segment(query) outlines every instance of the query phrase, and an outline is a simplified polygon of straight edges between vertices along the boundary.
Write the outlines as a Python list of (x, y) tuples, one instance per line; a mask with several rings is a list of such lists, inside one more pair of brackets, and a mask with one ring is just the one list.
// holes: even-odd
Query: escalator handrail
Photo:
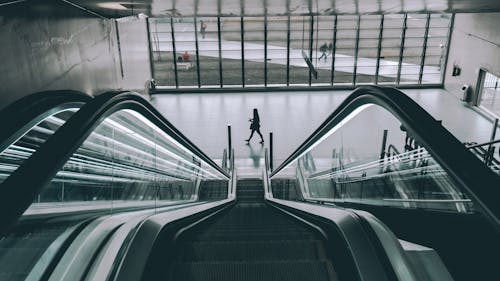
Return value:
[(79, 107), (93, 98), (85, 93), (69, 90), (58, 90), (56, 91), (47, 91), (31, 94), (18, 100), (4, 108), (0, 113), (0, 120), (11, 120), (8, 122), (2, 122), (0, 126), (0, 153), (8, 147), (15, 142), (34, 126), (49, 116), (60, 111), (74, 107)]
[[(300, 202), (285, 200), (274, 198), (266, 198), (267, 202), (272, 206), (282, 211), (286, 211), (308, 220), (308, 218), (320, 218), (327, 221), (335, 226), (336, 232), (340, 234), (347, 245), (346, 249), (350, 251), (353, 260), (356, 265), (356, 273), (359, 277), (359, 280), (403, 280), (407, 281), (416, 280), (409, 262), (404, 255), (398, 241), (392, 232), (379, 221), (375, 221), (384, 229), (384, 235), (371, 237), (365, 229), (367, 226), (360, 222), (365, 219), (364, 217), (365, 213), (355, 210), (312, 204), (305, 202)], [(397, 265), (391, 264), (391, 268), (384, 268), (383, 264), (384, 258), (389, 260), (393, 259)], [(374, 244), (377, 242), (385, 246), (383, 251), (378, 250)], [(329, 234), (329, 230), (324, 228), (328, 238)], [(307, 218), (302, 215), (307, 213)], [(390, 247), (392, 251), (385, 249)]]
[(455, 184), (471, 198), (477, 208), (483, 211), (493, 225), (500, 229), (500, 205), (497, 200), (500, 196), (500, 178), (486, 166), (434, 118), (414, 101), (396, 88), (373, 86), (363, 86), (354, 90), (334, 111), (289, 157), (270, 174), (271, 178), (297, 159), (346, 117), (360, 106), (368, 104), (376, 104), (391, 112), (413, 135), (427, 150), (448, 174)]
[[(122, 281), (132, 281), (141, 280), (146, 268), (147, 264), (158, 241), (161, 237), (163, 231), (169, 226), (173, 225), (172, 228), (179, 228), (171, 234), (178, 235), (180, 230), (182, 232), (211, 217), (232, 206), (236, 201), (235, 197), (209, 202), (179, 210), (168, 212), (159, 213), (152, 216), (143, 221), (137, 229), (130, 244), (121, 260), (113, 280)], [(187, 224), (184, 220), (190, 220)], [(169, 240), (173, 242), (175, 239)]]
[(30, 205), (32, 201), (39, 192), (57, 173), (91, 133), (105, 118), (120, 110), (127, 109), (137, 111), (206, 163), (214, 168), (229, 180), (229, 175), (206, 155), (169, 122), (148, 102), (136, 93), (126, 91), (124, 92), (109, 92), (96, 97), (77, 112), (46, 142), (0, 185), (0, 231), (5, 229), (17, 220)]

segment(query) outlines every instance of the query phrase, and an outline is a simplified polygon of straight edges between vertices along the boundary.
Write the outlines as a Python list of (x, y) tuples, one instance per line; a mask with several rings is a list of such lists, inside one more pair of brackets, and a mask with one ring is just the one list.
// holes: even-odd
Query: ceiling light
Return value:
[(98, 6), (102, 8), (108, 9), (121, 10), (126, 10), (128, 9), (119, 3), (115, 2), (106, 2), (104, 3), (97, 3)]

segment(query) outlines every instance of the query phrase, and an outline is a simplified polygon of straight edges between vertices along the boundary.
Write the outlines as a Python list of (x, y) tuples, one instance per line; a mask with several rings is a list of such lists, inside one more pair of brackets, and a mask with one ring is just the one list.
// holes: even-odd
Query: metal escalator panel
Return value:
[(312, 200), (334, 203), (338, 202), (418, 209), (429, 209), (451, 212), (470, 213), (480, 209), (497, 226), (500, 214), (497, 206), (490, 197), (498, 193), (499, 178), (477, 159), (437, 121), (433, 118), (412, 100), (396, 89), (376, 87), (362, 87), (353, 92), (302, 145), (271, 174), (271, 189), (275, 198), (295, 200)]

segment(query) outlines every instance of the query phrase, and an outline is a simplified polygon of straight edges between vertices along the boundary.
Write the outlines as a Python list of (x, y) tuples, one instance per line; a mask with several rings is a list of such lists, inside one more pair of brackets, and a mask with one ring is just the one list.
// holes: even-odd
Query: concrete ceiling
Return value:
[(195, 15), (204, 16), (239, 16), (243, 14), (248, 16), (261, 15), (283, 15), (290, 14), (294, 15), (309, 14), (385, 14), (406, 12), (411, 13), (440, 12), (453, 13), (465, 13), (500, 12), (500, 0), (127, 0), (123, 1), (115, 0), (5, 0), (0, 0), (0, 9), (8, 9), (12, 11), (12, 7), (22, 6), (26, 9), (25, 13), (37, 13), (52, 10), (60, 12), (60, 6), (70, 7), (75, 6), (86, 12), (108, 18), (116, 18), (142, 14), (155, 17), (170, 16), (191, 16)]

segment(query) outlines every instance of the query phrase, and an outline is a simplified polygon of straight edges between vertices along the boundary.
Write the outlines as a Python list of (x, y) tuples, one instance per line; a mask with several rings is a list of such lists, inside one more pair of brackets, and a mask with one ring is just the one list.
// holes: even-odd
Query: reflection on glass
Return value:
[[(66, 240), (82, 222), (99, 214), (106, 214), (143, 209), (150, 214), (161, 211), (163, 207), (181, 203), (190, 203), (196, 201), (207, 201), (227, 198), (228, 180), (214, 168), (201, 160), (177, 141), (139, 113), (129, 110), (121, 110), (104, 119), (86, 139), (47, 186), (41, 192), (30, 207), (11, 230), (0, 238), (0, 280), (12, 280), (39, 279), (44, 267), (59, 251)], [(16, 143), (2, 154), (2, 161), (7, 159), (16, 165), (24, 159), (51, 135), (57, 128), (61, 126), (76, 109), (71, 109), (51, 116), (37, 125)], [(127, 214), (132, 218), (140, 213), (131, 213)], [(7, 166), (3, 161), (2, 168), (4, 173)]]
[(447, 14), (431, 14), (430, 19), (428, 35), (426, 49), (422, 82), (423, 84), (436, 83), (440, 83), (442, 80), (442, 76), (444, 72), (444, 68), (446, 61), (446, 54), (449, 41), (449, 33), (451, 26), (451, 15)]
[(287, 35), (288, 17), (268, 17), (267, 22), (268, 29), (267, 38), (268, 44), (267, 63), (268, 71), (267, 75), (268, 85), (286, 86), (287, 45)]
[(87, 138), (48, 185), (42, 191), (26, 213), (32, 213), (57, 211), (57, 207), (68, 209), (85, 209), (90, 210), (108, 208), (114, 209), (155, 207), (176, 202), (197, 199), (199, 189), (203, 187), (205, 181), (216, 182), (222, 190), (227, 189), (227, 179), (216, 170), (201, 160), (171, 137), (137, 112), (129, 110), (121, 110), (106, 118)]
[[(287, 65), (289, 65), (289, 81), (291, 86), (309, 86), (309, 68), (304, 58), (310, 59), (318, 74), (318, 79), (311, 79), (311, 85), (318, 86), (332, 85), (332, 65), (334, 70), (333, 85), (375, 84), (420, 84), (441, 83), (446, 56), (451, 20), (451, 14), (409, 14), (363, 15), (287, 16), (201, 17), (154, 18), (150, 20), (150, 34), (155, 78), (160, 86), (175, 87), (176, 76), (180, 87), (198, 87), (197, 66), (199, 65), (201, 87), (219, 88), (221, 83), (233, 87), (249, 86), (254, 87), (274, 86), (285, 86), (287, 81)], [(188, 52), (190, 61), (185, 61), (182, 55)], [(219, 62), (219, 42), (221, 50), (221, 68)], [(267, 41), (267, 61), (264, 62)], [(268, 71), (266, 77), (264, 71), (266, 62)], [(172, 42), (172, 29), (176, 41)], [(174, 60), (177, 64), (177, 74), (175, 70)], [(222, 82), (219, 74), (222, 67)], [(196, 62), (196, 51), (200, 56)], [(217, 25), (220, 19), (220, 31)], [(196, 50), (196, 38), (199, 42)]]
[(177, 70), (179, 87), (188, 87), (197, 86), (196, 57), (195, 30), (194, 18), (182, 18), (174, 22), (175, 45), (176, 49), (175, 58), (177, 62)]
[(380, 56), (379, 78), (378, 81), (379, 84), (395, 84), (397, 78), (399, 61), (401, 49), (401, 40), (403, 29), (403, 21), (404, 15), (396, 14), (392, 15), (384, 15), (384, 23), (382, 37)]
[(164, 86), (171, 86), (175, 87), (175, 79), (172, 38), (170, 18), (156, 18), (150, 20), (150, 43), (152, 51), (152, 58), (155, 77), (154, 77), (158, 84)]
[(337, 16), (337, 32), (335, 62), (335, 73), (334, 84), (354, 84), (353, 76), (356, 51), (356, 43), (358, 23), (358, 16), (345, 15), (347, 16)]
[(290, 16), (290, 68), (289, 72), (290, 78), (290, 85), (308, 85), (309, 77), (309, 70), (302, 54), (303, 51), (308, 57), (310, 53), (310, 45), (309, 47), (311, 28), (310, 17), (304, 16)]
[[(458, 212), (472, 212), (472, 203), (454, 183), (443, 169), (405, 127), (385, 109), (375, 105), (365, 106), (351, 114), (287, 168), (272, 177), (271, 184), (274, 197), (293, 200), (313, 199), (331, 202), (356, 203), (398, 207), (435, 209)], [(366, 120), (370, 120), (370, 126), (365, 125)]]
[(314, 35), (316, 38), (314, 44), (313, 58), (316, 58), (313, 62), (318, 72), (318, 78), (313, 80), (313, 84), (322, 85), (330, 85), (331, 79), (331, 74), (333, 51), (333, 39), (334, 17), (330, 16), (315, 16), (315, 27), (317, 31)]
[(359, 43), (357, 68), (356, 79), (356, 84), (374, 84), (375, 82), (379, 40), (381, 21), (382, 16), (378, 15), (362, 15), (360, 21)]
[(264, 49), (265, 45), (264, 38), (264, 17), (244, 17), (244, 27), (245, 31), (244, 36), (245, 76), (246, 80), (245, 84), (251, 87), (255, 86), (260, 87), (264, 86), (264, 81), (265, 77), (264, 70)]
[(0, 183), (2, 182), (11, 174), (27, 159), (46, 141), (79, 109), (77, 108), (70, 108), (53, 114), (40, 122), (28, 131), (19, 139), (2, 152), (0, 152)]
[(425, 39), (425, 30), (427, 19), (427, 15), (425, 14), (407, 15), (406, 26), (405, 39), (403, 53), (403, 58), (401, 67), (400, 84), (417, 84), (419, 79), (420, 67), (422, 61), (422, 57)]
[(224, 85), (241, 86), (242, 82), (241, 39), (241, 22), (240, 17), (225, 17), (221, 19), (222, 60), (223, 78)]
[(488, 72), (485, 72), (484, 77), (482, 84), (480, 96), (480, 100), (479, 105), (487, 110), (497, 117), (500, 116), (500, 78)]

